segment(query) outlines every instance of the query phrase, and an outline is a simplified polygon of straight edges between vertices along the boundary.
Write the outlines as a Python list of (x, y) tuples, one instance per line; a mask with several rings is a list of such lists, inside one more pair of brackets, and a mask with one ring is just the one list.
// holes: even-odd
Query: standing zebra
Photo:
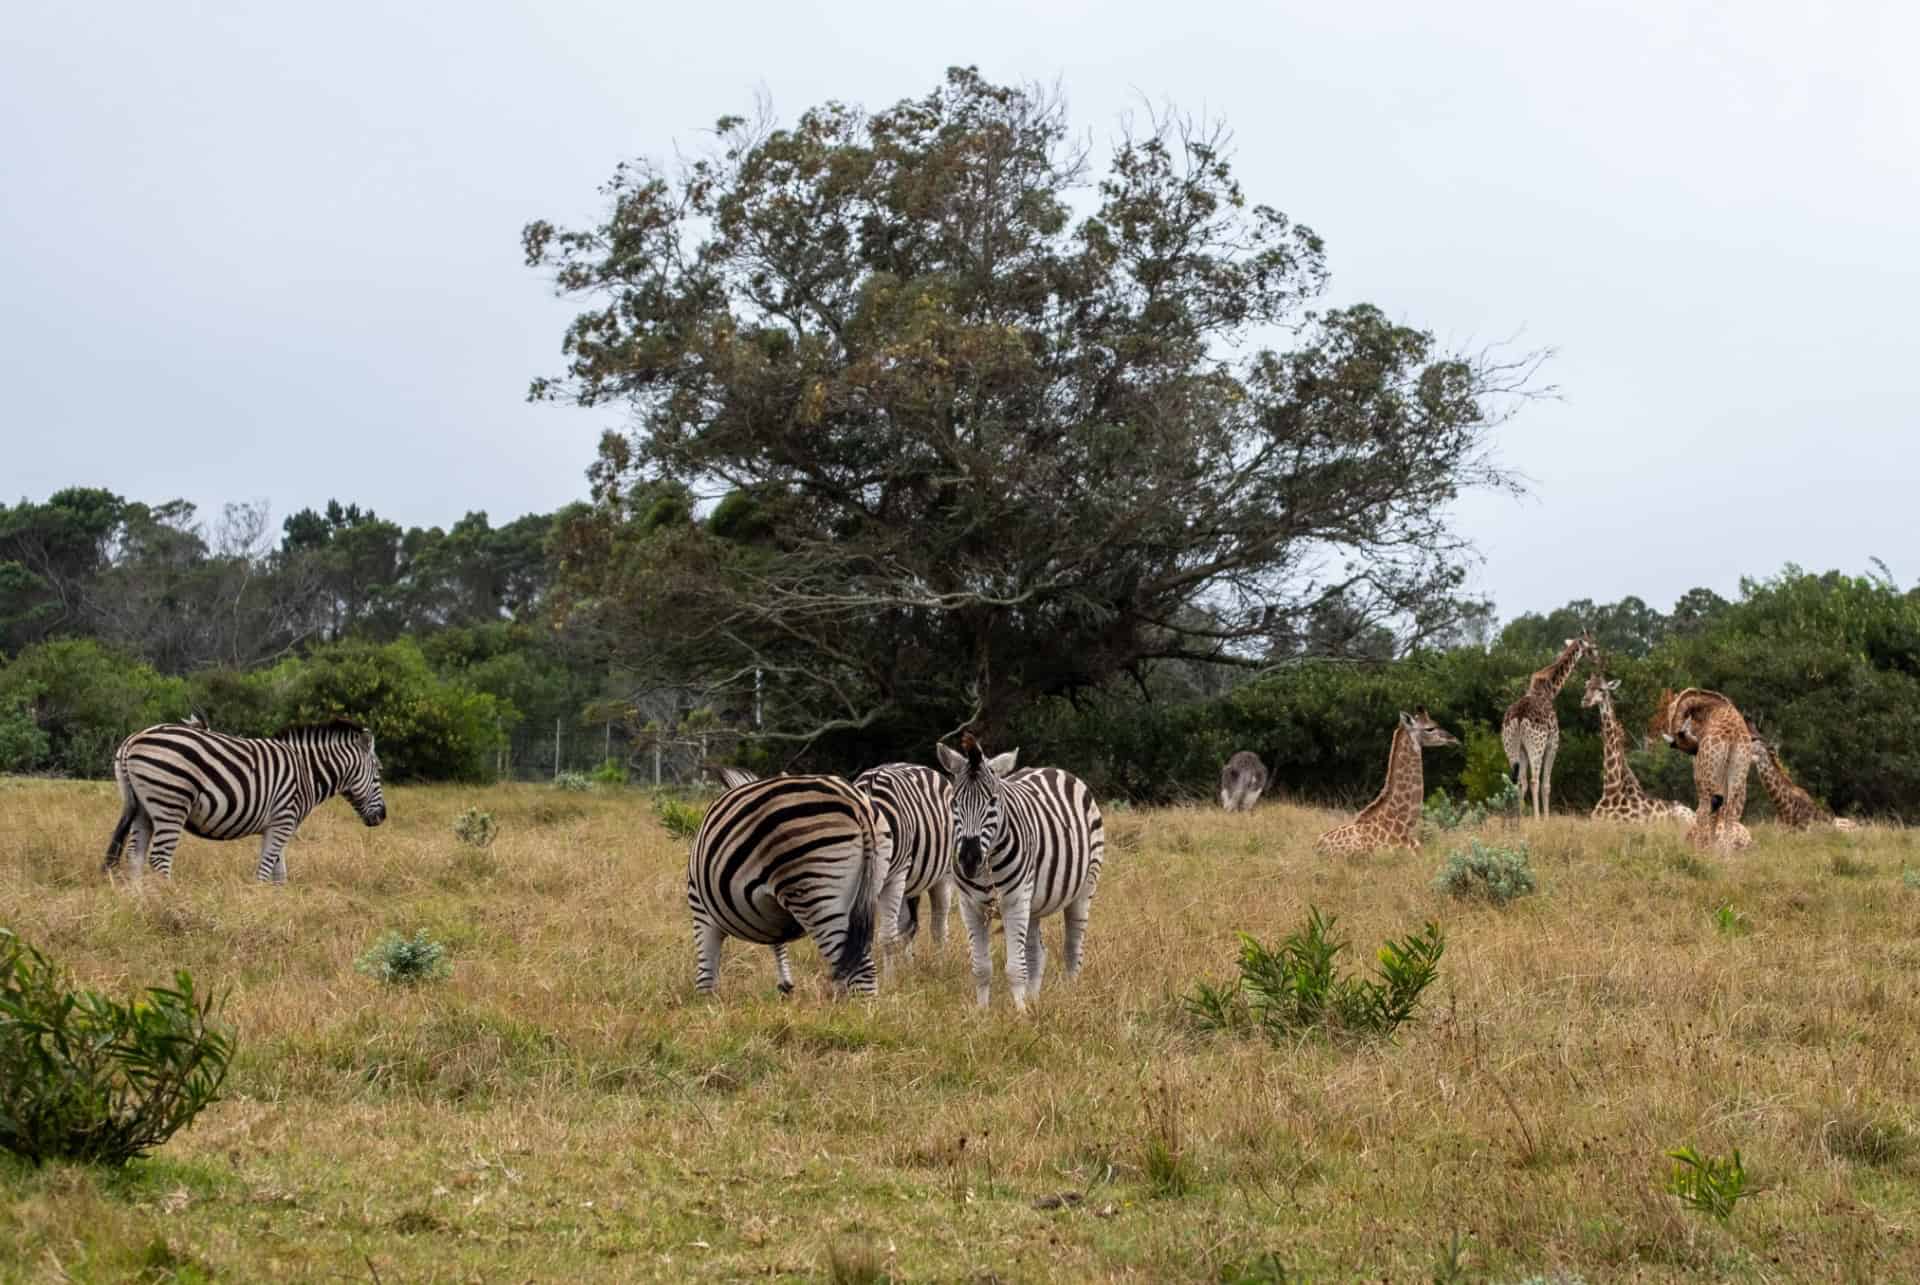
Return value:
[(696, 987), (701, 994), (711, 994), (716, 985), (724, 939), (730, 936), (772, 947), (780, 993), (793, 990), (786, 944), (809, 934), (831, 966), (834, 980), (857, 994), (872, 995), (877, 991), (872, 945), (878, 898), (892, 844), (886, 820), (861, 791), (835, 776), (782, 776), (745, 783), (722, 794), (709, 808), (689, 850), (687, 898), (695, 929)]
[(1005, 968), (1015, 1008), (1024, 1013), (1028, 996), (1038, 996), (1044, 974), (1045, 952), (1039, 921), (1048, 914), (1063, 911), (1067, 976), (1071, 979), (1081, 967), (1085, 931), (1105, 852), (1101, 811), (1083, 781), (1054, 767), (1016, 771), (1017, 750), (988, 759), (971, 733), (963, 733), (960, 753), (938, 743), (935, 750), (954, 787), (952, 811), (957, 848), (954, 880), (969, 935), (977, 1003), (989, 1004), (992, 969), (987, 908), (997, 899), (1006, 937)]
[(182, 831), (216, 841), (262, 835), (257, 880), (283, 883), (286, 878), (284, 848), (306, 815), (333, 794), (342, 794), (369, 827), (383, 823), (386, 811), (372, 732), (340, 719), (331, 723), (291, 728), (270, 739), (236, 737), (214, 732), (199, 723), (157, 725), (129, 736), (115, 753), (114, 773), (124, 806), (106, 852), (103, 872), (112, 872), (131, 833), (130, 876), (137, 881), (148, 864), (170, 879), (173, 852)]
[(932, 939), (937, 947), (944, 943), (951, 902), (954, 838), (951, 786), (943, 774), (929, 767), (906, 763), (891, 763), (866, 770), (855, 779), (854, 785), (867, 795), (886, 819), (893, 835), (893, 851), (879, 901), (880, 923), (888, 940), (910, 943), (918, 930), (918, 899), (923, 892), (928, 897)]

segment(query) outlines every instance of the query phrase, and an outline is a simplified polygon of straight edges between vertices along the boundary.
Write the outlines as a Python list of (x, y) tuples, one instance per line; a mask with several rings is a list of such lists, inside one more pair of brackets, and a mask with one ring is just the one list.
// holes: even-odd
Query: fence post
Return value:
[(657, 788), (661, 783), (661, 748), (659, 742), (656, 738), (653, 748), (653, 783)]
[(554, 770), (554, 777), (557, 781), (561, 773), (561, 750), (562, 718), (557, 715), (555, 729)]

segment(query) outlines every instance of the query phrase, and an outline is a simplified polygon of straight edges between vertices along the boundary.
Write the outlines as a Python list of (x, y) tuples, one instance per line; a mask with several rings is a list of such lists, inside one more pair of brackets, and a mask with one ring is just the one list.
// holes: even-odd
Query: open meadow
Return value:
[[(1503, 907), (1453, 900), (1432, 883), (1458, 832), (1431, 837), (1422, 853), (1324, 860), (1310, 846), (1334, 814), (1274, 803), (1237, 817), (1212, 809), (1108, 810), (1109, 849), (1082, 977), (1066, 983), (1056, 964), (1030, 1018), (1015, 1016), (997, 970), (992, 1010), (974, 1009), (960, 921), (885, 978), (877, 1001), (833, 1001), (812, 944), (795, 946), (796, 994), (779, 999), (767, 950), (730, 942), (717, 999), (695, 999), (683, 842), (667, 834), (642, 791), (565, 792), (542, 786), (393, 788), (388, 825), (369, 831), (337, 800), (313, 815), (289, 850), (286, 888), (252, 883), (257, 843), (183, 842), (171, 886), (109, 887), (98, 865), (118, 808), (110, 784), (0, 779), (0, 921), (94, 986), (124, 993), (188, 968), (203, 988), (225, 990), (239, 1045), (225, 1098), (148, 1160), (117, 1173), (0, 1161), (0, 1279), (11, 1280), (953, 1280), (1914, 1280), (1920, 1269), (1920, 849), (1903, 829), (1792, 834), (1758, 823), (1750, 853), (1699, 859), (1674, 829), (1622, 829), (1571, 818), (1483, 826), (1489, 840), (1528, 840), (1539, 891)], [(1181, 1002), (1196, 982), (1231, 976), (1241, 929), (1271, 943), (1299, 926), (1310, 904), (1338, 917), (1349, 969), (1368, 969), (1380, 942), (1438, 921), (1448, 948), (1418, 1018), (1385, 1043), (1306, 1037), (1282, 1045), (1199, 1030)], [(1722, 1224), (1663, 1190), (1680, 1146), (1743, 1155), (1753, 1189)], [(412, 989), (384, 989), (353, 964), (383, 932), (424, 930), (451, 949), (452, 977)], [(473, 806), (493, 813), (499, 837), (483, 851), (455, 839), (454, 818)]]

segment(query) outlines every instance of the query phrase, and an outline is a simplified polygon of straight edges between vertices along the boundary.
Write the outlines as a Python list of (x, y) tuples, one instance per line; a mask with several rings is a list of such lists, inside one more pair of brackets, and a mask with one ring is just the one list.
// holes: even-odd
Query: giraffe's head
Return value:
[(1581, 703), (1583, 708), (1591, 708), (1610, 702), (1612, 694), (1620, 687), (1620, 680), (1607, 680), (1603, 672), (1596, 672), (1589, 675)]
[(1437, 724), (1430, 716), (1425, 706), (1419, 706), (1411, 715), (1402, 710), (1400, 716), (1401, 724), (1416, 745), (1422, 748), (1459, 744), (1458, 739)]
[(959, 753), (940, 743), (936, 744), (937, 759), (953, 783), (952, 814), (956, 846), (956, 864), (960, 874), (969, 879), (978, 878), (986, 855), (996, 847), (1005, 826), (1005, 778), (1016, 769), (1018, 749), (988, 758), (970, 731), (962, 734)]

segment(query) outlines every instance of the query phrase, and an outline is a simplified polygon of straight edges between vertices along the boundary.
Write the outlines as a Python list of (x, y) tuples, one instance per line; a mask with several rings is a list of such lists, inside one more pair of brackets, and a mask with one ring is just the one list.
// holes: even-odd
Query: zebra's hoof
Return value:
[(790, 995), (794, 989), (794, 984), (789, 981), (777, 983), (777, 989), (781, 996), (785, 997)]

